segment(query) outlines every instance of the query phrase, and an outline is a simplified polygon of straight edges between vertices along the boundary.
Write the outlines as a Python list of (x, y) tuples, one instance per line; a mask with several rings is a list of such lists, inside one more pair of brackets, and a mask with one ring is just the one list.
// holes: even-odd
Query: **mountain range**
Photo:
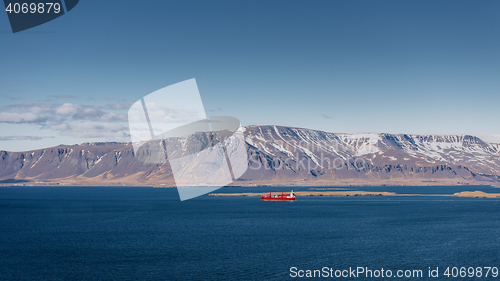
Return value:
[[(500, 144), (487, 142), (476, 136), (470, 135), (427, 135), (371, 133), (331, 133), (307, 129), (278, 126), (246, 126), (244, 132), (249, 167), (243, 175), (231, 185), (242, 186), (271, 185), (335, 186), (360, 185), (489, 185), (500, 187)], [(15, 184), (117, 185), (152, 186), (167, 187), (176, 185), (168, 161), (161, 163), (146, 163), (139, 160), (134, 156), (134, 150), (131, 143), (84, 143), (77, 145), (66, 145), (24, 152), (14, 152), (0, 151), (0, 184), (10, 185)], [(191, 141), (188, 137), (185, 141)]]

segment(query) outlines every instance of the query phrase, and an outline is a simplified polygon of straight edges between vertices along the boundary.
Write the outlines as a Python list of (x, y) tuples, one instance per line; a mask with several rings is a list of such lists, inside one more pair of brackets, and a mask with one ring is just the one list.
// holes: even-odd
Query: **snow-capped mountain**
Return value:
[[(291, 178), (300, 174), (298, 178), (322, 180), (355, 180), (365, 182), (381, 180), (396, 180), (407, 180), (417, 184), (419, 180), (426, 182), (439, 180), (476, 181), (497, 181), (500, 170), (499, 145), (486, 143), (477, 137), (468, 135), (426, 135), (358, 133), (346, 134), (336, 134), (304, 129), (274, 126), (251, 126), (246, 129), (247, 143), (255, 152), (251, 153), (251, 167), (266, 163), (270, 167), (275, 167), (262, 172), (258, 170), (250, 175), (249, 180), (265, 173), (269, 178), (273, 171), (278, 178)], [(311, 163), (305, 170), (303, 163)]]
[[(500, 144), (484, 142), (480, 137), (468, 135), (424, 135), (369, 133), (330, 133), (314, 130), (277, 126), (248, 126), (244, 128), (245, 142), (249, 160), (249, 169), (233, 184), (238, 185), (357, 185), (400, 184), (417, 185), (446, 184), (481, 184), (500, 185)], [(174, 182), (168, 161), (160, 163), (149, 163), (138, 160), (130, 143), (86, 143), (81, 145), (63, 146), (26, 152), (10, 152), (0, 151), (0, 180), (48, 181), (73, 184), (94, 184), (103, 185), (120, 184), (173, 186)], [(193, 136), (182, 140), (183, 144), (192, 142), (198, 144), (200, 140)]]

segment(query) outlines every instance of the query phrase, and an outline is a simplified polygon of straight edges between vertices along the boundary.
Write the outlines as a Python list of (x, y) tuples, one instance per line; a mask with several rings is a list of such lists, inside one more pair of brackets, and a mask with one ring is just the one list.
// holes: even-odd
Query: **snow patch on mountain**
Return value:
[(368, 154), (376, 153), (380, 151), (378, 145), (381, 140), (381, 134), (371, 133), (352, 133), (348, 134), (337, 134), (338, 138), (344, 143), (349, 146), (355, 151), (354, 154), (356, 156), (362, 156)]

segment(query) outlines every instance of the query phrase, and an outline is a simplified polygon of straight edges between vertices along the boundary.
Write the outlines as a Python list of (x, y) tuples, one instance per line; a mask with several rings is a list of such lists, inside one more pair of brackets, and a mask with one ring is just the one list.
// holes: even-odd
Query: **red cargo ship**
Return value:
[(271, 191), (268, 195), (261, 196), (261, 200), (266, 201), (290, 201), (295, 200), (295, 196), (292, 189), (291, 194), (287, 195), (282, 193), (281, 195), (271, 195)]

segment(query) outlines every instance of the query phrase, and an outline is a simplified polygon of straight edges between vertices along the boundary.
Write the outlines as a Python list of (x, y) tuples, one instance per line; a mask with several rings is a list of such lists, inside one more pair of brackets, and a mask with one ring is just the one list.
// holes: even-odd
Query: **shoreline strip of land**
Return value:
[[(346, 196), (344, 197), (353, 196), (423, 196), (427, 197), (434, 196), (460, 197), (475, 198), (500, 198), (500, 193), (487, 193), (480, 191), (467, 191), (451, 194), (401, 194), (393, 192), (382, 192), (360, 191), (298, 191), (293, 193), (296, 197), (319, 196)], [(267, 195), (270, 193), (250, 193), (212, 193), (208, 196), (221, 196), (225, 197), (238, 196), (258, 196)], [(271, 195), (281, 195), (283, 192), (271, 192)]]

